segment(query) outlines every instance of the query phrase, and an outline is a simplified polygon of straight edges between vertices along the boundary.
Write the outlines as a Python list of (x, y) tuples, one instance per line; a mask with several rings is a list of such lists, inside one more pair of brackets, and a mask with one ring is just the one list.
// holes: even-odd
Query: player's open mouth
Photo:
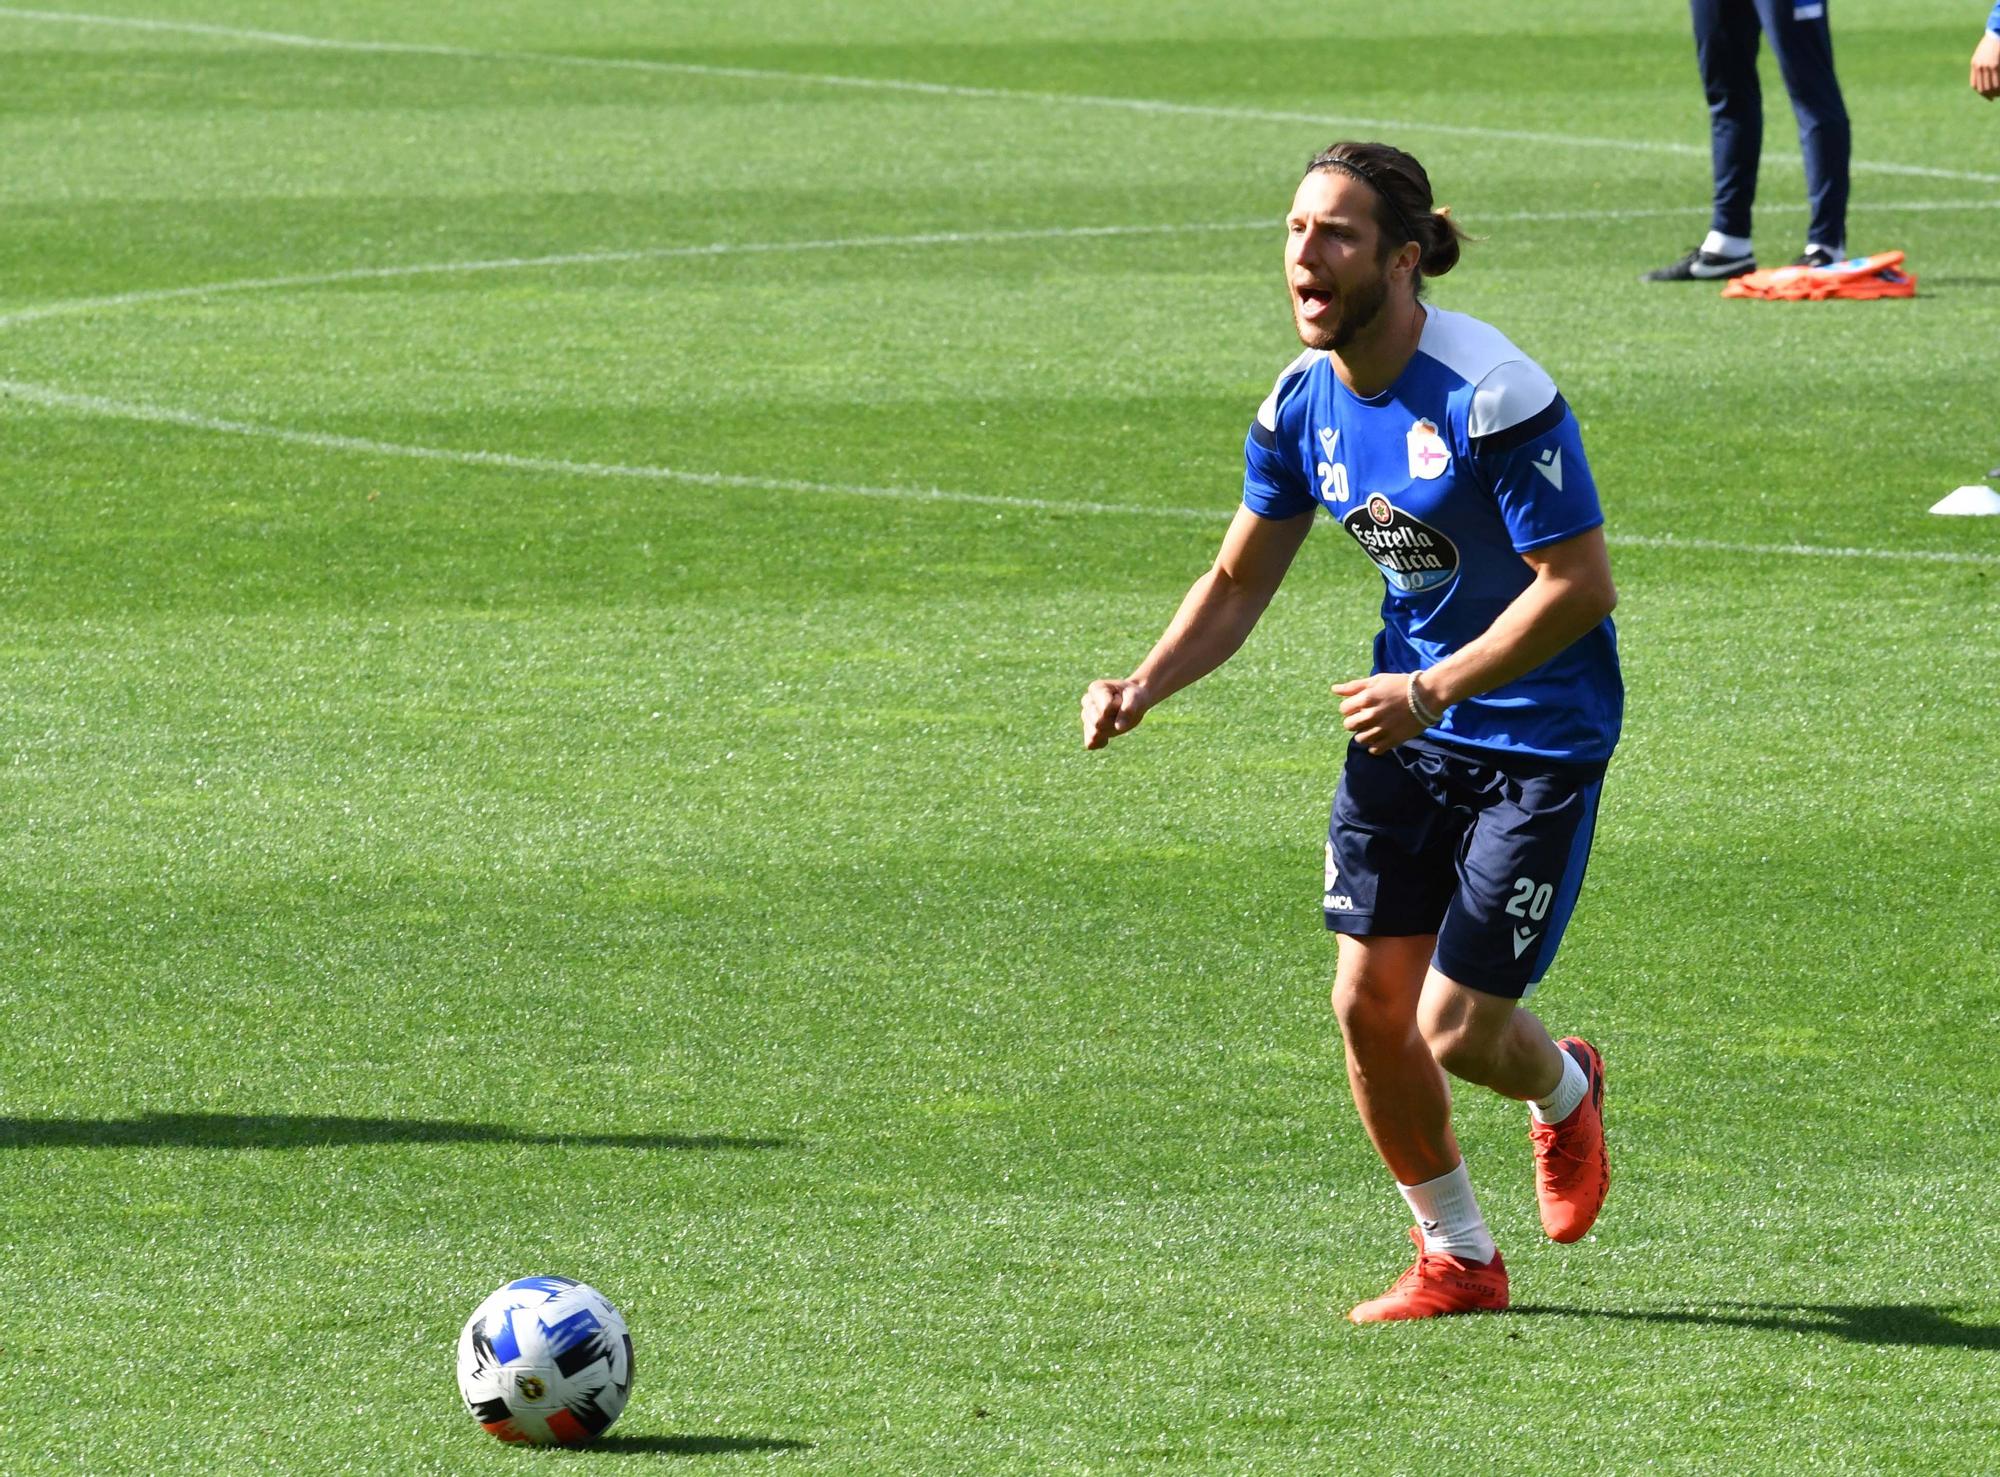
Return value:
[(1309, 320), (1314, 320), (1325, 314), (1332, 305), (1333, 298), (1330, 292), (1322, 288), (1307, 286), (1302, 286), (1295, 289), (1301, 316)]

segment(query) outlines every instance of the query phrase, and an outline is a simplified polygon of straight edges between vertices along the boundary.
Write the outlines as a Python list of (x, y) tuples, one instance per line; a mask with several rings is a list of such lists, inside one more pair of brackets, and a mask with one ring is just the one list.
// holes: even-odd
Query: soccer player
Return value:
[(1985, 32), (1972, 55), (1970, 73), (1970, 87), (1986, 100), (2000, 99), (2000, 3), (1996, 3), (1987, 21)]
[(1709, 106), (1714, 189), (1711, 228), (1702, 242), (1676, 262), (1642, 275), (1646, 281), (1713, 280), (1741, 276), (1756, 269), (1750, 234), (1763, 128), (1762, 99), (1757, 67), (1760, 35), (1770, 41), (1796, 116), (1811, 208), (1804, 252), (1791, 264), (1821, 268), (1847, 258), (1845, 230), (1849, 191), (1851, 126), (1835, 71), (1826, 0), (1691, 0), (1697, 60)]
[(1610, 613), (1616, 601), (1595, 488), (1574, 417), (1549, 377), (1492, 326), (1424, 303), (1424, 282), (1456, 264), (1462, 238), (1414, 157), (1381, 143), (1341, 142), (1311, 159), (1288, 214), (1285, 273), (1303, 353), (1282, 372), (1248, 430), (1243, 498), (1211, 569), (1195, 582), (1157, 643), (1127, 678), (1093, 681), (1081, 699), (1084, 747), (1095, 750), (1138, 725), (1150, 709), (1223, 663), (1251, 633), (1322, 509), (1378, 568), (1385, 586), (1370, 676), (1333, 684), (1348, 742), (1328, 830), (1323, 915), (1338, 940), (1333, 1000), (1358, 1113), (1416, 1221), (1417, 1260), (1386, 1293), (1351, 1310), (1357, 1323), (1506, 1308), (1509, 1283), (1451, 1128), (1446, 1073), (1529, 1103), (1543, 1229), (1558, 1242), (1583, 1237), (1601, 1209), (1609, 1177), (1603, 1134), (1604, 1061), (1583, 1039), (1556, 1041), (1521, 1003), (1550, 965), (1584, 877), (1604, 770), (1620, 730), (1623, 696)]

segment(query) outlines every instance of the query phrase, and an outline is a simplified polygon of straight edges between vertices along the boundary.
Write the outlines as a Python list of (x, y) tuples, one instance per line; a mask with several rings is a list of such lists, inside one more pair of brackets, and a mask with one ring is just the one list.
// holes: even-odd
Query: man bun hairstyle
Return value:
[(1457, 264), (1466, 235), (1451, 217), (1450, 207), (1435, 208), (1430, 181), (1422, 165), (1406, 152), (1380, 142), (1341, 141), (1317, 153), (1307, 165), (1306, 175), (1327, 169), (1346, 174), (1370, 186), (1376, 198), (1374, 217), (1381, 235), (1383, 257), (1411, 241), (1418, 243), (1421, 255), (1414, 276), (1415, 290), (1421, 295), (1426, 277), (1443, 275)]

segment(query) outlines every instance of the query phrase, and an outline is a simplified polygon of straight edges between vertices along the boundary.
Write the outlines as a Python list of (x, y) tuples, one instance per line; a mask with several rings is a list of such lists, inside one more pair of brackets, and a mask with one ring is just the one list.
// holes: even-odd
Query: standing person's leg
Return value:
[(1417, 1027), (1418, 1005), (1440, 927), (1456, 885), (1455, 860), (1470, 817), (1448, 803), (1442, 762), (1408, 750), (1377, 755), (1350, 742), (1328, 823), (1323, 913), (1326, 927), (1337, 935), (1338, 953), (1332, 1004), (1341, 1027), (1349, 1081), (1361, 1119), (1379, 1153), (1400, 1184), (1418, 1185), (1458, 1168), (1461, 1157), (1449, 1123), (1449, 1090)]
[(1763, 125), (1761, 90), (1757, 70), (1759, 27), (1757, 8), (1748, 0), (1691, 0), (1697, 61), (1709, 107), (1714, 194), (1710, 234), (1702, 249), (1717, 255), (1749, 252)]
[(1816, 250), (1836, 260), (1846, 256), (1846, 216), (1849, 198), (1851, 126), (1835, 71), (1826, 0), (1757, 0), (1758, 9), (1782, 74), (1797, 119), (1811, 214), (1806, 234), (1807, 252)]
[(1375, 1148), (1400, 1185), (1417, 1185), (1449, 1173), (1463, 1161), (1450, 1124), (1450, 1093), (1446, 1078), (1418, 1026), (1419, 1005), (1435, 943), (1435, 935), (1358, 937), (1341, 934), (1332, 1004), (1341, 1029), (1348, 1077), (1356, 1108)]
[(1505, 1309), (1509, 1300), (1505, 1268), (1480, 1211), (1450, 1121), (1450, 1088), (1417, 1022), (1435, 938), (1431, 935), (1363, 936), (1341, 934), (1333, 1004), (1341, 1027), (1350, 1084), (1361, 1119), (1413, 1216), (1419, 1258), (1387, 1292), (1354, 1308), (1349, 1316), (1356, 1324)]
[(1417, 1224), (1418, 1260), (1386, 1294), (1357, 1306), (1349, 1315), (1356, 1322), (1386, 1321), (1506, 1307), (1506, 1274), (1479, 1209), (1450, 1122), (1450, 1089), (1418, 1026), (1418, 1011), (1440, 924), (1457, 883), (1455, 861), (1470, 817), (1465, 808), (1449, 803), (1443, 760), (1413, 751), (1376, 755), (1351, 744), (1329, 822), (1324, 908), (1327, 927), (1338, 935), (1339, 955), (1332, 1003), (1340, 1023), (1349, 1081), (1360, 1117)]
[(1440, 928), (1434, 964), (1425, 981), (1417, 1021), (1428, 1047), (1447, 1072), (1532, 1105), (1530, 1135), (1536, 1157), (1538, 1198), (1544, 1231), (1557, 1242), (1574, 1242), (1589, 1231), (1603, 1206), (1610, 1175), (1603, 1134), (1604, 1063), (1598, 1050), (1580, 1037), (1553, 1042), (1537, 1017), (1522, 1006), (1552, 964), (1581, 891), (1592, 845), (1602, 788), (1602, 767), (1579, 766), (1503, 771), (1475, 764), (1462, 771), (1465, 801), (1477, 810), (1456, 860), (1458, 885)]

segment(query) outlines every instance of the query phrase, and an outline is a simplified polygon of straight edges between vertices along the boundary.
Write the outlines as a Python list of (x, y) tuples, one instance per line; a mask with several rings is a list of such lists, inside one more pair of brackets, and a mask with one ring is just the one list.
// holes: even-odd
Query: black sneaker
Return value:
[(1658, 282), (1729, 279), (1744, 275), (1757, 269), (1754, 256), (1747, 254), (1736, 256), (1712, 254), (1698, 248), (1688, 252), (1686, 256), (1668, 266), (1644, 273), (1639, 280)]
[(1815, 247), (1804, 252), (1789, 265), (1794, 267), (1817, 268), (1825, 268), (1834, 265), (1837, 261), (1842, 260), (1826, 249)]

